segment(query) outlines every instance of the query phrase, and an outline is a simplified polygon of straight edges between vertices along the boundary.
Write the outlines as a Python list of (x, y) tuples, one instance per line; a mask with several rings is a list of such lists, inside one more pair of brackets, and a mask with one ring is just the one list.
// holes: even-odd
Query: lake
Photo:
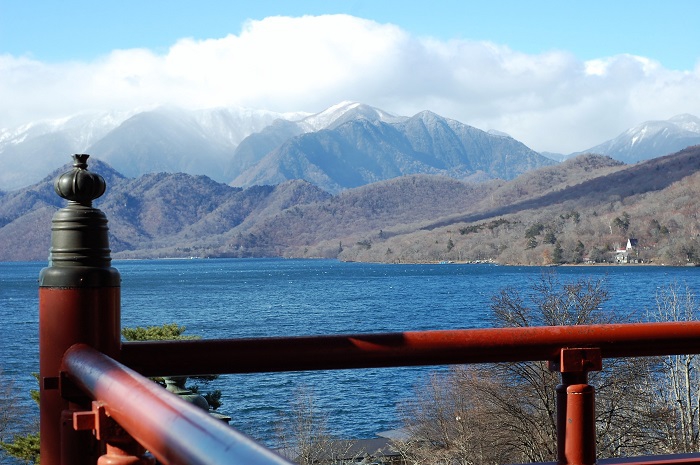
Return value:
[[(324, 260), (240, 259), (206, 259), (198, 260), (152, 260), (114, 261), (122, 276), (122, 325), (131, 327), (175, 323), (188, 327), (186, 333), (204, 338), (222, 338), (384, 332), (418, 330), (476, 328), (490, 326), (491, 298), (506, 286), (516, 288), (527, 294), (543, 272), (555, 272), (563, 283), (585, 279), (604, 279), (611, 298), (603, 310), (626, 315), (641, 314), (654, 307), (656, 292), (674, 283), (689, 287), (694, 294), (700, 293), (700, 268), (640, 266), (591, 266), (547, 268), (487, 265), (400, 265), (349, 263)], [(411, 397), (416, 386), (431, 373), (446, 367), (404, 368), (234, 375), (223, 375), (209, 387), (223, 391), (221, 412), (232, 416), (232, 426), (270, 445), (274, 440), (274, 425), (281, 411), (287, 410), (298, 389), (310, 390), (318, 406), (327, 414), (332, 434), (349, 438), (373, 437), (377, 432), (400, 427), (396, 404)], [(11, 387), (23, 407), (32, 408), (27, 391), (38, 386), (30, 373), (38, 371), (38, 274), (47, 263), (0, 263), (0, 364), (4, 386)]]

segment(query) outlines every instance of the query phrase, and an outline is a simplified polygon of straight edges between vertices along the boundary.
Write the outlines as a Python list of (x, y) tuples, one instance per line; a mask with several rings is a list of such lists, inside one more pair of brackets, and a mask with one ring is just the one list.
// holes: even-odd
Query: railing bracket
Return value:
[(73, 427), (76, 431), (93, 430), (95, 436), (97, 440), (111, 440), (118, 438), (127, 434), (107, 413), (103, 403), (96, 401), (92, 401), (92, 410), (88, 411), (77, 411), (73, 413)]
[(548, 367), (550, 371), (564, 373), (586, 373), (592, 371), (602, 371), (602, 356), (600, 348), (563, 348), (560, 352), (559, 360), (550, 360)]

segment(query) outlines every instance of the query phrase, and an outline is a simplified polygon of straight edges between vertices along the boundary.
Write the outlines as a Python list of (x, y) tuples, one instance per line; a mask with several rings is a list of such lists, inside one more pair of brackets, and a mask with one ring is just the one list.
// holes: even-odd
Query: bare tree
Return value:
[(277, 441), (280, 453), (287, 458), (295, 461), (301, 465), (307, 465), (323, 463), (334, 464), (343, 459), (353, 443), (335, 438), (329, 432), (327, 414), (318, 408), (312, 390), (305, 386), (296, 390), (289, 409), (281, 413), (280, 418), (276, 426)]
[[(475, 463), (534, 462), (553, 461), (556, 456), (556, 385), (560, 383), (558, 373), (552, 373), (544, 362), (519, 362), (463, 367), (453, 370), (445, 377), (434, 377), (420, 392), (415, 401), (404, 410), (404, 421), (411, 438), (413, 452), (405, 454), (410, 463)], [(603, 372), (591, 374), (591, 384), (596, 386), (598, 452), (601, 458), (640, 453), (654, 453), (660, 449), (661, 436), (649, 431), (659, 431), (665, 419), (664, 412), (648, 399), (654, 381), (652, 361), (645, 359), (620, 359), (607, 361)], [(525, 296), (515, 289), (505, 289), (492, 299), (493, 326), (515, 327), (601, 324), (615, 321), (611, 315), (600, 310), (609, 297), (603, 281), (584, 280), (573, 283), (561, 283), (555, 274), (545, 274), (532, 287), (532, 292)]]
[(508, 449), (500, 432), (501, 420), (490, 416), (498, 411), (488, 398), (477, 396), (476, 392), (493, 392), (496, 386), (494, 381), (488, 372), (472, 367), (457, 366), (452, 368), (449, 374), (433, 374), (427, 382), (416, 390), (416, 398), (401, 405), (401, 412), (407, 432), (407, 438), (394, 442), (407, 464), (445, 464), (470, 465), (496, 463), (506, 463), (512, 460), (510, 454), (503, 454)]
[[(670, 452), (695, 452), (700, 450), (700, 357), (696, 354), (674, 355), (662, 358), (659, 365), (660, 371), (657, 381), (657, 389), (654, 398), (667, 409), (668, 419), (662, 431), (666, 441), (665, 448)], [(693, 294), (687, 286), (684, 288), (675, 283), (658, 291), (656, 298), (656, 308), (649, 318), (660, 321), (690, 321), (698, 319), (699, 310)]]

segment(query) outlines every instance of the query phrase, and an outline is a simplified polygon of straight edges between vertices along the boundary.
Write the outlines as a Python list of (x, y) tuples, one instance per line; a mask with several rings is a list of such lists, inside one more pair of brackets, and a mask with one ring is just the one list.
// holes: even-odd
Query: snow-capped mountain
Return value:
[(85, 151), (91, 144), (103, 137), (131, 116), (138, 111), (125, 112), (86, 113), (55, 120), (35, 122), (9, 129), (0, 129), (0, 190), (10, 190), (28, 185), (43, 178), (47, 171), (65, 164), (68, 155)]
[[(323, 130), (336, 128), (345, 123), (352, 121), (364, 120), (374, 122), (395, 123), (405, 121), (407, 117), (397, 116), (365, 104), (346, 101), (331, 107), (319, 113), (307, 116), (297, 121), (285, 120), (278, 120), (263, 130), (252, 134), (241, 142), (224, 167), (225, 176), (230, 180), (235, 180), (267, 155), (294, 137)], [(283, 175), (279, 178), (288, 178)], [(234, 182), (245, 182), (239, 180)]]
[(126, 176), (133, 177), (152, 172), (182, 172), (190, 174), (205, 175), (219, 182), (228, 182), (232, 179), (227, 176), (224, 169), (241, 140), (253, 133), (257, 133), (281, 118), (299, 118), (298, 114), (289, 115), (265, 111), (254, 111), (237, 108), (223, 108), (207, 110), (191, 111), (170, 107), (162, 107), (151, 111), (138, 113), (125, 121), (102, 138), (88, 147), (87, 152), (107, 162)]
[(700, 144), (700, 118), (689, 114), (681, 114), (667, 120), (645, 122), (624, 132), (615, 138), (579, 153), (594, 153), (607, 155), (617, 160), (627, 163), (633, 163), (661, 156), (678, 151), (689, 146)]
[(0, 150), (8, 145), (17, 145), (29, 139), (34, 139), (51, 134), (60, 132), (72, 143), (85, 147), (105, 134), (139, 111), (135, 110), (127, 112), (86, 113), (59, 119), (26, 124), (12, 129), (0, 129)]
[(354, 102), (344, 101), (321, 112), (307, 117), (299, 121), (299, 127), (306, 132), (313, 132), (336, 126), (348, 121), (360, 119), (366, 119), (372, 121), (379, 121), (391, 123), (399, 122), (407, 119), (407, 117), (394, 115), (384, 111), (362, 103)]
[(375, 182), (411, 174), (436, 174), (461, 179), (486, 179), (491, 178), (512, 179), (526, 171), (555, 163), (508, 136), (491, 134), (430, 112), (424, 111), (410, 118), (393, 118), (387, 123), (384, 118), (355, 118), (344, 121), (340, 118), (323, 130), (294, 136), (266, 155), (234, 179), (232, 185), (244, 187), (260, 184), (276, 184), (292, 179), (304, 179), (332, 193)]
[[(425, 111), (412, 117), (400, 116), (357, 102), (342, 102), (316, 114), (302, 113), (282, 113), (234, 107), (190, 111), (172, 107), (155, 107), (122, 112), (88, 113), (51, 121), (38, 122), (15, 128), (0, 129), (0, 191), (10, 191), (38, 181), (49, 171), (64, 165), (73, 153), (89, 153), (130, 178), (153, 172), (181, 172), (206, 175), (219, 182), (246, 185), (253, 183), (271, 183), (296, 177), (318, 182), (332, 191), (404, 174), (423, 173), (441, 174), (461, 179), (509, 178), (549, 162), (504, 133), (483, 131)], [(691, 115), (681, 115), (666, 121), (652, 121), (631, 129), (615, 139), (588, 150), (628, 162), (664, 155), (700, 142), (700, 119)]]
[(33, 123), (10, 129), (0, 129), (0, 190), (12, 190), (38, 181), (51, 169), (62, 166), (73, 153), (89, 153), (111, 164), (114, 168), (128, 176), (135, 176), (149, 172), (165, 171), (172, 172), (180, 171), (195, 174), (205, 174), (220, 182), (228, 182), (221, 169), (243, 138), (268, 126), (278, 119), (300, 120), (309, 115), (305, 113), (279, 113), (235, 107), (188, 111), (172, 107), (157, 107), (124, 112), (89, 113), (55, 120)]

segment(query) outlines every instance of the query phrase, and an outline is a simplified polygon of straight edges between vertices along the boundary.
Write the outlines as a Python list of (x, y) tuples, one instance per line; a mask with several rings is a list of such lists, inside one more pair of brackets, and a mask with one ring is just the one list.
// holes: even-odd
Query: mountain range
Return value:
[[(640, 259), (656, 263), (679, 264), (700, 262), (700, 145), (672, 154), (629, 165), (604, 156), (584, 154), (557, 164), (533, 169), (510, 180), (495, 179), (479, 183), (464, 181), (445, 176), (419, 174), (407, 175), (330, 193), (305, 180), (290, 180), (278, 184), (243, 188), (216, 182), (207, 176), (178, 173), (150, 173), (130, 179), (98, 159), (90, 158), (89, 169), (101, 174), (108, 183), (107, 193), (95, 203), (109, 218), (110, 242), (114, 258), (219, 257), (317, 257), (386, 262), (485, 261), (516, 264), (551, 264), (561, 261), (577, 263), (585, 258), (602, 262), (629, 237), (638, 238)], [(0, 194), (0, 260), (45, 260), (48, 254), (51, 216), (66, 203), (53, 192), (52, 184), (57, 175), (71, 167), (68, 163), (31, 186)]]
[[(294, 179), (304, 179), (331, 193), (405, 175), (430, 174), (447, 176), (458, 180), (485, 181), (492, 179), (510, 180), (527, 171), (557, 163), (503, 133), (484, 131), (427, 111), (406, 118), (356, 102), (343, 102), (317, 114), (293, 113), (285, 114), (239, 108), (222, 108), (192, 111), (171, 107), (161, 107), (118, 113), (85, 114), (53, 121), (28, 124), (17, 128), (0, 130), (0, 190), (8, 191), (29, 185), (41, 179), (49, 169), (61, 166), (67, 153), (90, 153), (109, 164), (125, 176), (133, 178), (147, 173), (176, 172), (207, 176), (215, 181), (239, 187), (274, 184)], [(584, 151), (605, 154), (628, 163), (666, 154), (700, 142), (700, 120), (692, 115), (680, 115), (667, 121), (652, 121), (625, 132), (615, 139)]]
[(603, 154), (626, 163), (632, 163), (657, 157), (661, 155), (675, 152), (689, 146), (700, 144), (700, 118), (689, 114), (681, 114), (664, 121), (649, 121), (629, 129), (613, 139), (581, 152), (574, 154), (587, 153)]

